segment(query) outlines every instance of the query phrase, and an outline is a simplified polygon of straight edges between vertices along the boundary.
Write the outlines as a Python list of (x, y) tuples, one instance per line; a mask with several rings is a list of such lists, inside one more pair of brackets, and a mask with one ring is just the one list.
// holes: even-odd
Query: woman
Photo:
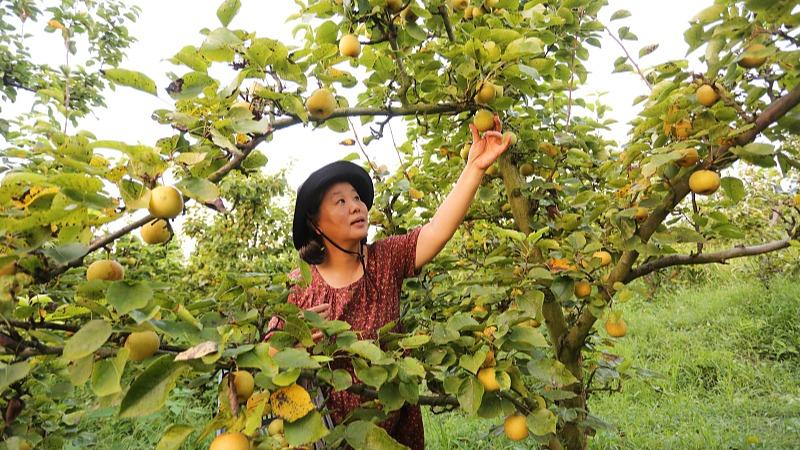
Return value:
[[(421, 267), (437, 255), (449, 240), (463, 220), (485, 172), (508, 147), (511, 137), (502, 137), (500, 119), (495, 115), (495, 129), (480, 136), (474, 125), (470, 124), (473, 141), (466, 166), (454, 187), (429, 223), (402, 236), (391, 236), (367, 246), (368, 212), (373, 202), (373, 185), (366, 171), (353, 163), (342, 161), (332, 163), (311, 174), (298, 190), (293, 223), (293, 242), (302, 259), (312, 265), (312, 281), (307, 288), (295, 287), (288, 300), (303, 309), (316, 312), (326, 319), (347, 321), (362, 339), (376, 339), (376, 331), (388, 322), (399, 319), (399, 298), (403, 279), (418, 274)], [(406, 405), (381, 424), (395, 440), (413, 449), (424, 449), (424, 436), (421, 412), (418, 406)], [(327, 403), (334, 423), (339, 423), (363, 401), (358, 395), (345, 392), (332, 392)], [(281, 326), (280, 319), (273, 318), (269, 325), (270, 332)], [(316, 341), (323, 337), (320, 330), (312, 335)]]

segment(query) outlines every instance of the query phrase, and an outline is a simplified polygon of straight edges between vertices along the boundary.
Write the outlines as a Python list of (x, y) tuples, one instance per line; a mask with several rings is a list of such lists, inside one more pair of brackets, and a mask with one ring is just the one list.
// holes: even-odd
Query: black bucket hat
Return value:
[(374, 188), (371, 178), (365, 169), (349, 161), (336, 161), (320, 168), (311, 174), (301, 185), (298, 189), (293, 220), (293, 240), (294, 246), (297, 250), (315, 238), (315, 234), (307, 224), (307, 219), (312, 211), (316, 210), (320, 206), (314, 204), (321, 196), (325, 189), (336, 182), (348, 182), (354, 187), (362, 201), (366, 204), (367, 210), (371, 209), (374, 198)]

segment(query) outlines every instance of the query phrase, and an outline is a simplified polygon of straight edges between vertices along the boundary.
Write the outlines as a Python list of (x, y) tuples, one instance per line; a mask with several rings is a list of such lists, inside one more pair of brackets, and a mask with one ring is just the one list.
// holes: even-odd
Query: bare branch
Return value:
[(737, 246), (726, 250), (710, 253), (691, 255), (670, 255), (647, 262), (630, 271), (623, 282), (628, 283), (635, 279), (664, 268), (679, 265), (693, 265), (715, 263), (724, 264), (727, 260), (737, 258), (762, 254), (784, 249), (790, 246), (791, 238), (787, 238), (753, 246)]
[(621, 47), (627, 58), (632, 64), (641, 78), (645, 83), (647, 85), (648, 89), (652, 90), (652, 87), (650, 83), (646, 78), (636, 62), (629, 53), (626, 48), (623, 44), (611, 31), (608, 27), (604, 25), (605, 30), (620, 47)]

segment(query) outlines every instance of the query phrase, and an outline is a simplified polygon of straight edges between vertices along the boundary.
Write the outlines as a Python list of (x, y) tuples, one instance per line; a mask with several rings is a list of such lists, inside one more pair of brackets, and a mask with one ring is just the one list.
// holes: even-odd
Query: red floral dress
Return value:
[[(399, 300), (403, 279), (417, 275), (415, 268), (416, 244), (421, 228), (417, 228), (404, 235), (393, 236), (379, 240), (368, 246), (366, 266), (373, 283), (367, 280), (365, 276), (347, 286), (336, 288), (329, 286), (318, 272), (316, 266), (312, 266), (312, 282), (306, 289), (295, 286), (288, 300), (305, 310), (322, 303), (330, 303), (330, 319), (345, 321), (364, 339), (375, 339), (380, 328), (389, 322), (399, 319), (400, 312)], [(424, 449), (424, 432), (420, 406), (406, 404), (399, 410), (394, 412), (381, 425), (395, 440), (415, 450)], [(362, 398), (347, 391), (331, 392), (327, 404), (333, 421), (336, 425), (363, 402)], [(280, 318), (274, 317), (270, 320), (268, 329), (281, 328)]]

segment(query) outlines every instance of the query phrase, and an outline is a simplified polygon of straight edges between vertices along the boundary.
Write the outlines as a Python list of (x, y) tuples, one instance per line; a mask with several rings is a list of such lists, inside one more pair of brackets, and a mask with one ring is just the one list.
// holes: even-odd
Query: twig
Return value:
[(650, 83), (646, 78), (636, 62), (631, 56), (624, 45), (622, 43), (608, 28), (605, 24), (603, 27), (616, 43), (621, 47), (627, 58), (632, 64), (641, 78), (645, 83), (647, 85), (648, 89), (652, 90), (652, 87)]

